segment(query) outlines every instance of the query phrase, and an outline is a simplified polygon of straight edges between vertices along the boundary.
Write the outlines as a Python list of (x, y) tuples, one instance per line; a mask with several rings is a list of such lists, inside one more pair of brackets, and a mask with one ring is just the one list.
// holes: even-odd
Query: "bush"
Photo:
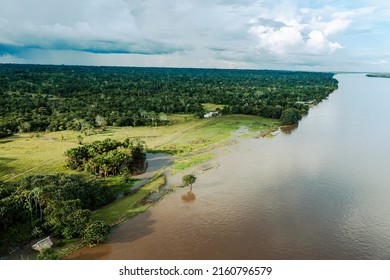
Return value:
[(40, 252), (37, 257), (38, 260), (58, 260), (59, 258), (58, 254), (52, 249), (50, 247), (49, 249), (45, 249)]
[(302, 118), (301, 114), (299, 110), (294, 108), (288, 108), (283, 111), (281, 116), (280, 119), (282, 125), (290, 125), (298, 123)]
[(106, 240), (110, 234), (111, 228), (110, 226), (101, 221), (93, 221), (95, 222), (90, 222), (84, 230), (82, 238), (87, 245), (92, 246), (96, 244), (100, 243)]

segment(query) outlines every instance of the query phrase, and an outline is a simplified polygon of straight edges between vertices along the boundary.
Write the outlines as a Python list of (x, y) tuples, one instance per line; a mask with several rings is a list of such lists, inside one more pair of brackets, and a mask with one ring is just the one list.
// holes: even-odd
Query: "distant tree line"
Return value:
[(0, 64), (0, 138), (19, 132), (77, 130), (87, 132), (96, 127), (113, 126), (154, 126), (167, 124), (167, 114), (180, 113), (194, 114), (201, 117), (205, 113), (201, 103), (223, 104), (223, 114), (247, 114), (279, 119), (285, 109), (292, 108), (298, 109), (301, 115), (308, 112), (307, 102), (320, 102), (338, 87), (332, 73), (298, 72), (258, 70), (187, 69), (161, 68), (109, 67), (29, 65)]
[(134, 173), (134, 169), (138, 168), (140, 161), (144, 164), (146, 155), (145, 154), (146, 146), (145, 142), (139, 139), (133, 139), (127, 138), (122, 142), (108, 138), (102, 141), (96, 141), (70, 149), (65, 152), (67, 166), (73, 169), (88, 171), (93, 174), (102, 177), (106, 177), (116, 175)]
[(76, 237), (80, 237), (84, 239), (87, 244), (97, 243), (97, 237), (107, 237), (110, 227), (98, 221), (91, 221), (91, 211), (101, 207), (113, 201), (115, 197), (111, 188), (103, 185), (102, 183), (96, 180), (86, 179), (79, 175), (71, 175), (57, 174), (42, 176), (38, 175), (26, 177), (15, 183), (0, 183), (0, 249), (6, 250), (7, 245), (16, 244), (29, 240), (34, 237), (41, 237), (47, 235), (51, 235), (55, 237), (68, 239)]

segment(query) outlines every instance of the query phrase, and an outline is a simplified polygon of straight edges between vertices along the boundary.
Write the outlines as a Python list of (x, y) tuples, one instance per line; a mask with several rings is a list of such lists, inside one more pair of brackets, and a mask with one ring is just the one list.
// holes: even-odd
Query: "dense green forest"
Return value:
[(298, 72), (258, 70), (187, 69), (170, 68), (102, 67), (0, 64), (0, 138), (19, 132), (73, 130), (88, 132), (95, 127), (114, 126), (125, 126), (162, 125), (167, 124), (167, 114), (180, 113), (196, 114), (201, 118), (204, 114), (203, 103), (221, 104), (222, 113), (247, 114), (279, 119), (285, 109), (296, 108), (302, 115), (308, 112), (308, 104), (320, 102), (338, 87), (332, 73)]
[(91, 211), (101, 207), (111, 202), (115, 199), (115, 194), (111, 188), (102, 184), (102, 182), (94, 179), (86, 179), (80, 175), (73, 175), (58, 174), (42, 176), (38, 175), (29, 176), (22, 179), (17, 182), (4, 185), (0, 182), (0, 251), (11, 244), (14, 245), (25, 241), (35, 237), (40, 237), (46, 234), (50, 234), (55, 237), (68, 239), (77, 237), (81, 237), (89, 244), (99, 241), (94, 239), (92, 236), (99, 236), (99, 232), (90, 232), (97, 228), (106, 232), (109, 226), (101, 225), (101, 222), (91, 220)]

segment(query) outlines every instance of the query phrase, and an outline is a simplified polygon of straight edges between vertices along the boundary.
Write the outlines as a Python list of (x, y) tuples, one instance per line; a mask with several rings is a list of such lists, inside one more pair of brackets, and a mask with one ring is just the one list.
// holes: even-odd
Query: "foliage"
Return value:
[(37, 259), (40, 260), (58, 260), (59, 258), (58, 254), (52, 248), (48, 248), (43, 250), (38, 254)]
[(302, 117), (299, 110), (298, 110), (294, 108), (286, 108), (282, 113), (280, 120), (282, 125), (289, 125), (298, 123), (301, 119)]
[(82, 238), (83, 240), (86, 244), (91, 246), (102, 242), (106, 240), (110, 234), (111, 228), (110, 226), (101, 221), (93, 221), (95, 222), (90, 222), (86, 227), (83, 232)]
[(187, 174), (182, 177), (182, 180), (184, 187), (189, 186), (192, 188), (192, 185), (196, 182), (196, 178), (197, 179), (195, 175), (191, 174)]
[(87, 170), (95, 175), (103, 177), (128, 173), (132, 171), (133, 164), (135, 160), (144, 160), (146, 147), (145, 142), (139, 139), (126, 139), (122, 142), (108, 138), (102, 141), (96, 141), (74, 148), (69, 149), (65, 153), (67, 166), (73, 169), (83, 170)]
[(77, 130), (89, 135), (98, 127), (113, 126), (155, 126), (168, 124), (166, 114), (181, 113), (203, 116), (205, 111), (202, 104), (216, 104), (224, 114), (248, 114), (270, 118), (280, 118), (282, 111), (287, 108), (295, 108), (305, 113), (308, 109), (306, 102), (320, 102), (337, 88), (337, 82), (330, 73), (253, 70), (190, 69), (112, 67), (62, 66), (36, 65), (23, 65), (1, 64), (0, 69), (0, 138), (14, 133), (23, 132)]
[(91, 210), (98, 208), (107, 204), (114, 199), (114, 194), (109, 188), (104, 186), (96, 180), (87, 180), (78, 175), (73, 175), (55, 174), (57, 175), (37, 176), (29, 176), (22, 179), (15, 183), (6, 185), (0, 192), (0, 235), (2, 240), (6, 243), (25, 241), (43, 232), (66, 238), (80, 237), (90, 220), (91, 214)]
[[(48, 205), (49, 203), (54, 201), (79, 200), (81, 208), (93, 210), (105, 205), (114, 199), (114, 195), (110, 189), (103, 185), (98, 181), (93, 179), (87, 180), (83, 177), (78, 175), (55, 174), (57, 175), (42, 175), (28, 176), (13, 184), (14, 188), (14, 194), (18, 196), (28, 203), (33, 205), (34, 209), (37, 208), (40, 210)], [(33, 196), (30, 194), (36, 193), (39, 188), (40, 190), (38, 196)], [(39, 216), (39, 211), (37, 211), (37, 216)], [(32, 199), (32, 202), (27, 201)]]
[(79, 200), (66, 200), (64, 201), (52, 201), (49, 205), (45, 210), (46, 218), (46, 226), (51, 229), (54, 235), (60, 236), (64, 237), (68, 239), (80, 236), (82, 232), (90, 220), (91, 213), (90, 210), (82, 210), (80, 204)]

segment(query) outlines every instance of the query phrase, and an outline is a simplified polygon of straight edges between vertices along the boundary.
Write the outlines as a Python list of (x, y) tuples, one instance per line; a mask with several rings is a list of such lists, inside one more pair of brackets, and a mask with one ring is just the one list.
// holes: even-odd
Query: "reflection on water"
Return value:
[[(193, 194), (186, 189), (178, 189), (148, 211), (114, 229), (107, 243), (93, 248), (84, 248), (69, 257), (76, 259), (390, 259), (390, 179), (388, 171), (390, 154), (390, 130), (385, 129), (390, 118), (390, 93), (385, 91), (390, 87), (390, 79), (370, 79), (360, 75), (338, 75), (339, 89), (327, 100), (315, 107), (301, 122), (298, 129), (289, 135), (282, 133), (271, 139), (264, 138), (243, 140), (239, 143), (229, 147), (230, 153), (220, 152), (211, 163), (219, 168), (197, 173), (196, 198), (187, 203)], [(180, 185), (182, 173), (169, 178), (168, 184)]]
[(139, 160), (134, 160), (131, 164), (131, 174), (134, 176), (138, 175), (143, 174), (145, 173), (148, 167), (148, 163), (146, 159), (137, 159)]
[(173, 157), (168, 154), (162, 153), (146, 153), (146, 165), (141, 165), (141, 169), (143, 172), (138, 172), (136, 178), (141, 179), (153, 177), (156, 171), (160, 170), (162, 168), (171, 164), (172, 162), (172, 158)]
[(286, 134), (290, 134), (295, 130), (298, 128), (299, 124), (297, 123), (298, 124), (286, 125), (285, 125), (280, 128), (282, 132)]
[(186, 193), (181, 196), (182, 201), (187, 202), (191, 202), (195, 200), (196, 198), (196, 197), (192, 190), (192, 187), (190, 187), (190, 190), (186, 192)]

